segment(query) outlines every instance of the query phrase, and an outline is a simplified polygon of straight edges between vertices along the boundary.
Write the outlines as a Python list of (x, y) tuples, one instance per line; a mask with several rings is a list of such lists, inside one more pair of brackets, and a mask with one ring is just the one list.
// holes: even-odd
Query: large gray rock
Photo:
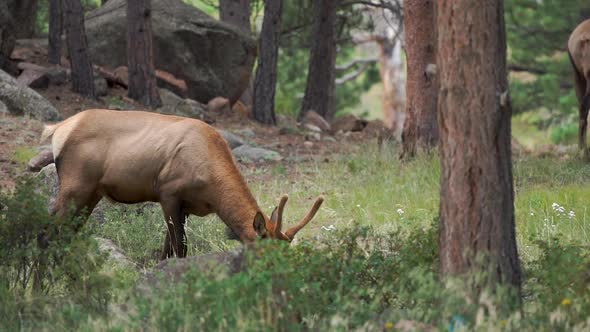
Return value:
[(199, 119), (208, 123), (214, 122), (207, 113), (206, 106), (196, 101), (189, 99), (183, 99), (167, 89), (159, 89), (160, 97), (163, 105), (155, 111), (164, 114), (181, 116)]
[(98, 243), (100, 252), (104, 252), (108, 254), (108, 261), (114, 265), (126, 268), (136, 268), (136, 266), (125, 254), (122, 249), (118, 247), (115, 243), (109, 239), (99, 237), (95, 237), (95, 239)]
[(183, 280), (186, 274), (192, 271), (197, 271), (211, 277), (220, 278), (233, 275), (247, 270), (247, 257), (244, 247), (240, 247), (232, 251), (216, 252), (198, 256), (192, 256), (184, 258), (172, 258), (164, 260), (147, 272), (138, 282), (136, 286), (136, 290), (145, 295), (147, 295), (164, 287), (169, 287), (170, 283), (177, 283)]
[[(188, 88), (187, 96), (202, 103), (206, 103), (213, 98), (219, 96), (228, 98), (233, 103), (238, 99), (249, 82), (257, 50), (257, 46), (254, 39), (235, 28), (212, 18), (180, 0), (159, 0), (152, 2), (152, 26), (154, 41), (155, 64), (157, 69), (164, 70), (185, 81)], [(125, 0), (110, 0), (103, 6), (89, 13), (85, 21), (89, 48), (93, 63), (114, 68), (127, 65), (126, 48), (126, 32), (127, 28)]]
[(56, 121), (61, 119), (61, 118), (56, 108), (47, 100), (35, 91), (30, 88), (21, 86), (18, 85), (16, 79), (0, 69), (0, 100), (7, 108), (9, 113), (16, 115), (23, 115), (30, 116), (38, 120), (47, 121)]
[(238, 147), (246, 144), (246, 142), (240, 137), (230, 132), (223, 130), (218, 130), (218, 131), (224, 138), (227, 142), (230, 148), (230, 149), (234, 149)]
[(232, 150), (233, 153), (236, 158), (237, 159), (243, 162), (249, 162), (272, 161), (278, 161), (282, 160), (282, 156), (277, 152), (261, 148), (254, 147), (247, 145), (242, 145)]
[(0, 102), (0, 114), (9, 114), (8, 108), (6, 106), (1, 100)]

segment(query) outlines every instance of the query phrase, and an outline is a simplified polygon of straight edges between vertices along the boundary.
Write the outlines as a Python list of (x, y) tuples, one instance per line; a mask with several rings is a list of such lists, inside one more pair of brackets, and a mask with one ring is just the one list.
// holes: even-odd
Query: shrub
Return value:
[(9, 330), (26, 328), (32, 322), (51, 318), (55, 313), (67, 308), (83, 307), (85, 312), (101, 313), (106, 311), (109, 297), (108, 291), (109, 279), (99, 273), (105, 257), (99, 253), (97, 245), (80, 219), (72, 218), (59, 219), (48, 214), (47, 207), (47, 200), (39, 188), (39, 181), (31, 177), (19, 178), (16, 188), (12, 193), (0, 194), (0, 265), (0, 291), (2, 324)]

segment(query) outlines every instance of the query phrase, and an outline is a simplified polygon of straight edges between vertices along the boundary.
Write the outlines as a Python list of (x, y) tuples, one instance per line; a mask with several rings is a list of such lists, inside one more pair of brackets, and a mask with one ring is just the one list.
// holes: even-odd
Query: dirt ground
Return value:
[[(214, 121), (213, 127), (227, 130), (240, 136), (252, 145), (269, 149), (279, 152), (283, 158), (279, 163), (289, 170), (293, 164), (313, 160), (328, 162), (333, 155), (348, 152), (365, 144), (378, 144), (375, 133), (359, 132), (340, 133), (335, 135), (321, 134), (318, 140), (318, 134), (302, 129), (294, 119), (278, 114), (278, 126), (274, 127), (260, 125), (239, 112), (227, 112), (222, 113), (209, 114)], [(16, 177), (26, 171), (26, 160), (22, 159), (33, 153), (40, 145), (39, 138), (44, 125), (39, 121), (22, 117), (0, 114), (0, 190), (8, 189), (14, 186), (14, 181)], [(118, 86), (108, 87), (108, 95), (95, 100), (86, 98), (70, 91), (70, 84), (58, 86), (51, 85), (46, 89), (36, 90), (51, 102), (65, 119), (66, 118), (86, 109), (97, 108), (107, 108), (114, 103), (122, 103), (130, 105), (135, 109), (144, 109), (141, 105), (126, 98), (126, 90)], [(45, 66), (50, 66), (46, 61), (46, 49), (42, 42), (20, 42), (14, 54), (19, 60)], [(270, 167), (274, 164), (265, 163), (263, 164), (241, 164), (242, 170)], [(260, 177), (273, 176), (268, 172), (251, 172)], [(241, 132), (246, 128), (255, 133), (249, 137)]]

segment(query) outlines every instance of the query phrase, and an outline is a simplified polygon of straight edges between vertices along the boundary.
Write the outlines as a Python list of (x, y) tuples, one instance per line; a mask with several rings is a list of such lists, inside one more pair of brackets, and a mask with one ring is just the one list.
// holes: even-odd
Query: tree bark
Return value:
[[(511, 157), (511, 107), (508, 89), (506, 62), (506, 38), (505, 34), (503, 1), (493, 0), (474, 1), (470, 0), (437, 0), (438, 66), (440, 74), (440, 87), (438, 103), (439, 117), (441, 165), (440, 236), (440, 255), (441, 273), (445, 275), (458, 275), (485, 268), (494, 282), (510, 284), (520, 290), (521, 274), (515, 236), (513, 177)], [(488, 255), (485, 264), (476, 261), (477, 255)]]
[(249, 34), (251, 33), (250, 14), (250, 0), (219, 0), (220, 20), (226, 22), (241, 29)]
[(54, 64), (59, 64), (61, 60), (61, 55), (62, 41), (61, 37), (63, 30), (62, 17), (63, 19), (61, 0), (50, 0), (49, 5), (49, 25), (48, 46), (49, 44), (48, 53), (48, 62)]
[(33, 38), (35, 34), (36, 27), (36, 23), (38, 4), (38, 0), (17, 0), (12, 2), (14, 3), (12, 10), (14, 21), (18, 23), (18, 27), (19, 27), (16, 31), (16, 39)]
[(264, 124), (276, 125), (276, 120), (274, 107), (275, 103), (275, 95), (277, 75), (278, 50), (280, 34), (283, 0), (271, 0), (266, 2), (263, 22), (260, 39), (259, 50), (260, 54), (258, 60), (256, 76), (254, 85), (253, 116), (255, 120)]
[(402, 135), (403, 149), (402, 156), (413, 156), (417, 150), (428, 151), (438, 143), (437, 108), (438, 85), (436, 71), (436, 47), (435, 10), (433, 0), (413, 0), (404, 3), (404, 22), (407, 68), (406, 95), (406, 116)]
[(155, 73), (153, 47), (153, 40), (151, 24), (151, 0), (128, 0), (127, 5), (127, 50), (129, 77), (129, 83), (128, 96), (138, 101), (147, 106), (154, 108), (161, 106), (161, 102)]
[[(251, 0), (219, 0), (220, 20), (234, 26), (250, 35), (252, 30), (250, 22), (251, 10), (250, 11)], [(254, 95), (253, 79), (250, 80), (248, 85), (240, 97), (239, 100), (246, 108), (251, 110), (253, 107), (253, 93)]]
[(88, 97), (96, 98), (94, 86), (94, 79), (91, 61), (88, 55), (87, 47), (87, 43), (84, 25), (83, 9), (80, 0), (63, 0), (62, 4), (64, 13), (64, 26), (66, 34), (66, 40), (71, 67), (72, 91)]
[(10, 9), (13, 4), (12, 0), (10, 2), (0, 1), (0, 69), (5, 71), (12, 75), (16, 75), (16, 65), (9, 59), (16, 44), (15, 31), (16, 27), (15, 22), (11, 14), (11, 10)]
[(310, 54), (309, 66), (305, 94), (303, 100), (299, 116), (300, 120), (306, 112), (312, 110), (319, 114), (329, 121), (335, 113), (335, 71), (336, 49), (336, 10), (338, 6), (339, 0), (316, 0), (314, 3), (314, 16), (312, 34), (312, 44)]

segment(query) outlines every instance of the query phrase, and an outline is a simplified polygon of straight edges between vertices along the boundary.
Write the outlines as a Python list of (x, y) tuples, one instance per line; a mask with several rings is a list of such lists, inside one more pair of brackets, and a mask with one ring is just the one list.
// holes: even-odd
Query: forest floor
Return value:
[[(228, 130), (244, 139), (248, 144), (273, 150), (280, 153), (283, 158), (281, 162), (247, 163), (239, 165), (244, 170), (249, 170), (254, 177), (262, 180), (270, 173), (263, 170), (269, 168), (283, 169), (281, 172), (290, 172), (293, 164), (314, 160), (329, 162), (332, 155), (347, 153), (356, 148), (368, 144), (377, 144), (377, 134), (373, 132), (351, 132), (329, 135), (322, 133), (320, 137), (311, 132), (301, 129), (296, 120), (288, 116), (278, 115), (278, 126), (272, 127), (261, 125), (238, 112), (208, 112), (215, 128)], [(0, 190), (13, 187), (15, 178), (26, 171), (26, 162), (37, 154), (39, 146), (49, 143), (38, 141), (44, 124), (37, 120), (25, 117), (0, 114)], [(109, 86), (107, 95), (96, 100), (83, 97), (71, 91), (69, 84), (56, 86), (52, 85), (45, 89), (36, 90), (56, 107), (64, 119), (84, 110), (98, 108), (108, 108), (112, 105), (127, 105), (136, 110), (146, 110), (143, 106), (125, 97), (127, 90), (118, 86)], [(20, 60), (46, 67), (52, 66), (46, 61), (46, 46), (32, 41), (20, 45), (15, 52)]]

